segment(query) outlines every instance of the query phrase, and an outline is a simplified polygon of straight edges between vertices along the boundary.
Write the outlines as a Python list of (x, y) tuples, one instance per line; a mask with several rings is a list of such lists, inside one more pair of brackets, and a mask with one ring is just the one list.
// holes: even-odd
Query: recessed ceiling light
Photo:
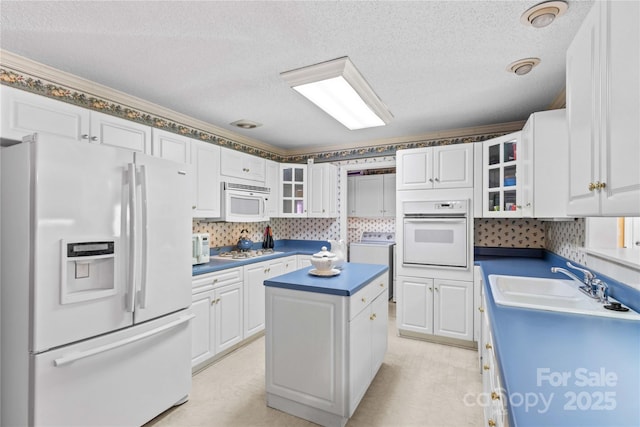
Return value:
[(356, 68), (347, 56), (337, 59), (281, 73), (281, 77), (295, 90), (315, 104), (350, 130), (361, 129), (386, 125), (390, 122), (393, 116)]
[(536, 66), (540, 63), (540, 58), (526, 58), (525, 59), (521, 59), (512, 63), (506, 67), (507, 71), (515, 73), (517, 75), (524, 75), (528, 73)]
[(243, 119), (230, 123), (231, 125), (244, 129), (253, 129), (257, 127), (262, 126), (262, 124), (255, 122)]
[(521, 16), (521, 21), (524, 25), (531, 26), (535, 28), (540, 28), (545, 27), (552, 23), (557, 17), (565, 13), (568, 8), (568, 4), (564, 1), (548, 1), (536, 5), (524, 12)]

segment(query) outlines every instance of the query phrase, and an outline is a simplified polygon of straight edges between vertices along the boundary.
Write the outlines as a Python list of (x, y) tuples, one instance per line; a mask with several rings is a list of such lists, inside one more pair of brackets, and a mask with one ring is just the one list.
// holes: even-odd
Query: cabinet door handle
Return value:
[(485, 347), (487, 350), (491, 350), (492, 349), (492, 345), (489, 343), (488, 342), (485, 346)]
[(491, 394), (491, 399), (494, 400), (500, 400), (500, 396), (497, 392), (493, 391)]
[(196, 209), (196, 205), (192, 205), (192, 209)]
[[(384, 283), (380, 283), (380, 287), (384, 287)], [(636, 242), (639, 243), (640, 243), (640, 242)]]
[(433, 288), (431, 287), (428, 288), (430, 289), (428, 290), (433, 291)]
[(89, 139), (91, 139), (91, 141), (97, 141), (98, 139), (98, 137), (97, 136), (93, 136)]
[(433, 183), (435, 181), (431, 178), (429, 178), (429, 182)]
[(496, 422), (492, 419), (488, 419), (488, 426), (490, 427), (494, 427), (496, 426)]
[(361, 300), (364, 304), (366, 302), (366, 298), (362, 297)]
[(89, 139), (89, 135), (87, 134), (83, 134), (82, 133), (81, 138), (87, 140), (85, 139)]
[(491, 367), (487, 364), (484, 364), (483, 367), (484, 370), (488, 371), (490, 368)]
[(370, 316), (370, 320), (375, 320), (376, 318), (376, 314), (374, 313)]
[(439, 178), (436, 177), (435, 180), (437, 182), (439, 182)]
[(597, 185), (593, 183), (589, 183), (588, 188), (588, 189), (590, 192), (593, 191), (598, 187), (595, 186)]
[(479, 312), (484, 313), (484, 311), (485, 311), (483, 307), (478, 307)]

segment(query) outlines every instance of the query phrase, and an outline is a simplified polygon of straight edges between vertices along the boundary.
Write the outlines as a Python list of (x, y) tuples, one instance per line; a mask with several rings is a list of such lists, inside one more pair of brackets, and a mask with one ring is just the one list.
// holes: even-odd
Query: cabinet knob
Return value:
[(428, 290), (433, 291), (433, 288), (431, 287), (428, 288), (430, 289)]
[(192, 205), (192, 209), (196, 209), (196, 205)]
[(606, 187), (606, 183), (602, 182), (601, 183), (597, 183), (598, 187), (596, 188), (600, 189), (604, 189)]
[(380, 287), (384, 287), (384, 283), (380, 283)]
[(488, 342), (485, 346), (485, 347), (487, 350), (491, 350), (492, 349), (492, 345), (489, 343)]
[(429, 182), (433, 183), (435, 181), (431, 178), (429, 178)]
[(366, 302), (366, 298), (362, 297), (361, 300), (364, 304)]
[(491, 394), (491, 399), (494, 400), (500, 400), (500, 396), (497, 392), (493, 391)]
[(490, 427), (494, 427), (496, 426), (496, 422), (492, 419), (488, 419), (488, 426)]
[(439, 288), (437, 287), (435, 287), (435, 291), (439, 292)]
[(484, 364), (483, 366), (483, 370), (487, 370), (487, 372), (490, 368), (491, 367), (487, 364)]
[(436, 177), (435, 180), (437, 182), (439, 182), (439, 178)]
[(597, 187), (596, 188), (596, 184), (592, 183), (589, 183), (588, 188), (589, 191), (594, 191)]
[(483, 307), (478, 307), (479, 312), (484, 313), (484, 311), (485, 311)]
[(87, 140), (85, 139), (89, 139), (89, 135), (87, 134), (83, 134), (82, 133), (81, 138)]
[(91, 141), (97, 141), (98, 139), (98, 137), (97, 136), (93, 136), (89, 139), (91, 139)]
[(214, 284), (218, 282), (219, 279), (217, 278), (216, 277), (213, 281)]

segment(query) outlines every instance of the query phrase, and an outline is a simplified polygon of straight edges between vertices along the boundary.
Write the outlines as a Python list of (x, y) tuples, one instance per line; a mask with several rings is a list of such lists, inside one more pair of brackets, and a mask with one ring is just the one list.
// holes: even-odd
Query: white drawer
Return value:
[(386, 272), (375, 278), (362, 288), (350, 297), (350, 309), (349, 320), (351, 320), (374, 300), (379, 295), (383, 292), (388, 292), (388, 273)]
[(216, 287), (243, 281), (243, 271), (242, 267), (237, 267), (223, 270), (194, 277), (192, 280), (192, 293), (198, 293), (210, 290)]

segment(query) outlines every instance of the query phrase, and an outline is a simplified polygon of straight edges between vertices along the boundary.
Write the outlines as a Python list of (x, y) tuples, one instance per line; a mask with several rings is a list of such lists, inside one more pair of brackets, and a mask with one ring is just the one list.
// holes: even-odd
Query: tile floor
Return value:
[[(388, 348), (384, 362), (356, 411), (346, 427), (367, 426), (437, 427), (456, 426), (483, 426), (482, 408), (478, 406), (468, 406), (464, 404), (464, 397), (468, 392), (475, 396), (481, 392), (482, 385), (475, 351), (416, 340), (397, 337), (395, 327), (395, 304), (390, 302)], [(189, 402), (169, 410), (148, 423), (145, 427), (226, 426), (240, 427), (251, 426), (311, 426), (315, 424), (267, 407), (265, 403), (265, 341), (264, 336), (241, 348), (195, 375)]]

